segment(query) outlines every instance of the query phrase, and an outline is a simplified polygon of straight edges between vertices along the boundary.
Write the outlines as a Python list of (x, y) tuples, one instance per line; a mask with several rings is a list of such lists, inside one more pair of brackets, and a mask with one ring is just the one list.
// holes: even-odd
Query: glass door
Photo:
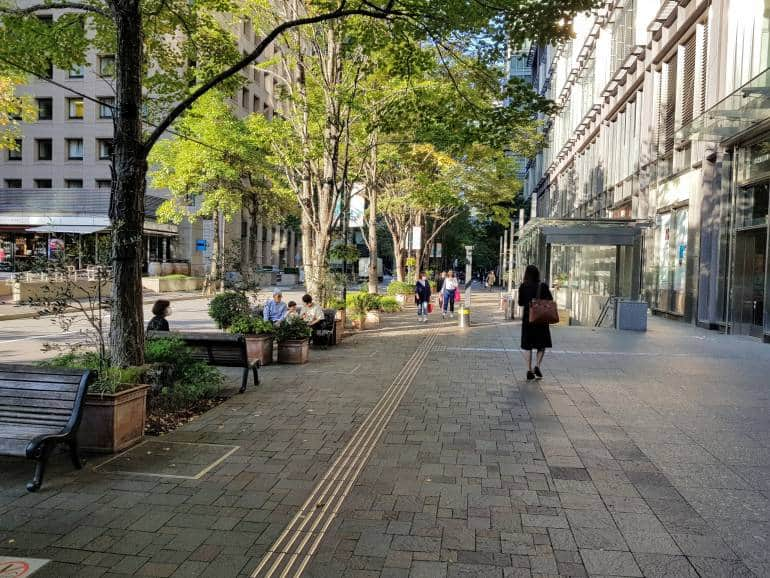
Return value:
[(734, 318), (734, 333), (761, 337), (763, 332), (765, 289), (765, 279), (767, 259), (767, 227), (738, 230), (736, 237), (735, 270), (735, 287), (733, 304)]

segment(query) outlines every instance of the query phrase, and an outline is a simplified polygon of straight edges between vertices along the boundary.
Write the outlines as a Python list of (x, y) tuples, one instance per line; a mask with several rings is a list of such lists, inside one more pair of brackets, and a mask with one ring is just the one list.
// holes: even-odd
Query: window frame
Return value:
[[(112, 160), (114, 152), (113, 147), (113, 139), (109, 138), (97, 138), (97, 160)], [(102, 151), (102, 147), (105, 143), (109, 143), (109, 153), (107, 156), (103, 156)]]
[[(33, 180), (34, 184), (34, 188), (37, 189), (52, 189), (53, 187), (53, 183), (52, 179), (48, 178), (39, 179), (37, 178)], [(44, 187), (38, 185), (42, 182), (48, 182), (50, 186), (46, 186)]]
[[(14, 178), (10, 179), (4, 179), (4, 187), (7, 189), (21, 189), (23, 184), (22, 179)], [(18, 187), (13, 185), (18, 184)]]
[[(84, 138), (67, 138), (65, 139), (67, 150), (67, 160), (78, 161), (84, 160)], [(78, 143), (79, 141), (81, 156), (72, 156), (71, 147), (74, 143)]]
[[(37, 120), (40, 121), (49, 120), (53, 120), (53, 97), (38, 97), (35, 99), (37, 107)], [(40, 116), (41, 104), (44, 101), (48, 103), (49, 107), (49, 116), (43, 117)]]
[(10, 162), (19, 162), (23, 160), (23, 139), (15, 139), (17, 144), (18, 148), (15, 150), (8, 149), (7, 154), (7, 160)]
[[(53, 140), (50, 138), (43, 138), (41, 139), (35, 139), (35, 150), (36, 154), (35, 156), (37, 161), (53, 161)], [(40, 148), (43, 143), (47, 143), (49, 147), (49, 154), (48, 158), (42, 158), (40, 152)]]
[[(106, 54), (98, 56), (98, 73), (101, 78), (113, 78), (115, 75), (115, 67), (116, 63), (114, 54)], [(111, 63), (111, 70), (108, 70), (105, 74), (105, 66), (107, 63)]]
[[(85, 108), (84, 99), (81, 97), (67, 97), (67, 120), (83, 120), (85, 115)], [(73, 116), (72, 111), (72, 107), (74, 103), (77, 108), (77, 102), (79, 102), (81, 110), (80, 116)]]
[[(114, 108), (115, 102), (115, 96), (101, 96), (96, 99), (100, 101), (99, 106), (98, 114), (98, 118), (103, 120), (106, 119), (110, 119), (110, 120), (114, 118), (113, 112), (113, 108), (102, 103), (107, 103), (108, 99), (110, 102), (107, 104), (111, 104)], [(104, 115), (104, 110), (109, 111), (109, 115)]]
[[(64, 187), (68, 189), (82, 189), (84, 184), (83, 179), (65, 179), (64, 183)], [(77, 186), (71, 186), (71, 183), (79, 183), (79, 185)]]

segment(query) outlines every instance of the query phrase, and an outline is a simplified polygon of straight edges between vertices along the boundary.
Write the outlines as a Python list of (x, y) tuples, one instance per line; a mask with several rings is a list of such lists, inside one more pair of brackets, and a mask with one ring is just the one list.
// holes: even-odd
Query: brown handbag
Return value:
[(540, 299), (542, 287), (542, 282), (538, 287), (536, 298), (530, 302), (529, 311), (529, 323), (534, 324), (555, 324), (559, 322), (558, 310), (555, 301)]

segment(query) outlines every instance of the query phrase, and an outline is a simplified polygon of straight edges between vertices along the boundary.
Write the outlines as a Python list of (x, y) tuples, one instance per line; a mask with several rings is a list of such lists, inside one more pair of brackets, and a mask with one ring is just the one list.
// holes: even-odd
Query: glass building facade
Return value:
[[(646, 223), (642, 255), (641, 294), (655, 313), (707, 327), (770, 340), (770, 277), (768, 273), (768, 192), (770, 188), (770, 29), (770, 0), (613, 0), (593, 14), (575, 19), (575, 37), (561, 45), (536, 47), (533, 59), (533, 84), (539, 92), (557, 102), (557, 113), (542, 119), (547, 145), (528, 165), (526, 187), (531, 216), (546, 219), (628, 219)], [(565, 252), (559, 259), (563, 262), (586, 262), (580, 254)]]

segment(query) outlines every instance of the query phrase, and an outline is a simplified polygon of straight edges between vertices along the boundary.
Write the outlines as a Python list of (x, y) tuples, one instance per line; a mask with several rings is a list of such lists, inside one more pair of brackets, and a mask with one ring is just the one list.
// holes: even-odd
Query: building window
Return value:
[(110, 96), (96, 97), (100, 101), (99, 108), (99, 119), (111, 119), (113, 116), (113, 110), (115, 102), (115, 98)]
[(36, 139), (37, 151), (37, 160), (52, 160), (52, 139)]
[(66, 139), (67, 147), (67, 156), (68, 160), (82, 160), (84, 155), (83, 144), (83, 139)]
[(37, 103), (38, 113), (38, 120), (52, 120), (53, 114), (53, 98), (36, 98)]
[(67, 98), (68, 119), (83, 119), (84, 115), (84, 104), (83, 99), (78, 97), (79, 98)]
[(106, 78), (110, 78), (114, 76), (115, 72), (115, 59), (114, 55), (105, 55), (100, 57), (99, 58), (99, 76)]
[(22, 186), (22, 180), (20, 179), (5, 179), (5, 187), (11, 189), (20, 189)]
[(113, 152), (113, 144), (112, 139), (97, 139), (98, 149), (98, 156), (99, 160), (111, 160)]
[(65, 187), (69, 189), (76, 189), (83, 188), (83, 180), (81, 179), (65, 179)]
[(82, 79), (84, 76), (84, 66), (80, 64), (74, 64), (67, 74), (70, 79)]
[(8, 152), (8, 157), (7, 157), (9, 161), (22, 161), (22, 139), (16, 139), (15, 144), (16, 145), (14, 150), (9, 149)]
[(111, 180), (109, 179), (97, 179), (95, 182), (97, 190), (98, 189), (110, 189), (111, 187)]
[(255, 95), (253, 98), (253, 112), (258, 114), (261, 110), (261, 101), (259, 97)]
[(241, 100), (241, 107), (244, 109), (248, 110), (249, 98), (249, 93), (248, 89), (244, 88), (242, 89)]
[(34, 180), (35, 188), (42, 189), (48, 189), (52, 188), (52, 180), (50, 179), (36, 179)]

